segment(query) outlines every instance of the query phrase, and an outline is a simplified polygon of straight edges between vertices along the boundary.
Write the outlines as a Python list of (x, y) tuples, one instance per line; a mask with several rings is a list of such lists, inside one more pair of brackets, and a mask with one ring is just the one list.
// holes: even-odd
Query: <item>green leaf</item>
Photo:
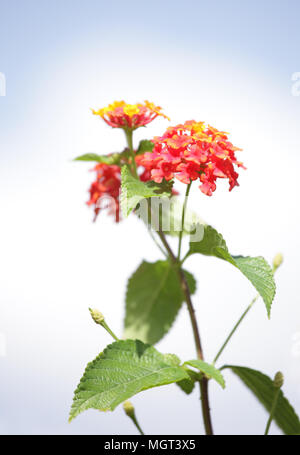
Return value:
[(270, 318), (271, 307), (274, 297), (275, 297), (276, 287), (273, 273), (271, 268), (267, 262), (263, 257), (253, 257), (233, 256), (236, 265), (239, 269), (250, 281), (254, 286), (258, 292), (262, 297), (265, 303), (267, 310), (268, 315)]
[(103, 411), (113, 410), (121, 403), (140, 392), (155, 387), (165, 385), (179, 381), (188, 377), (184, 368), (176, 365), (169, 361), (167, 357), (158, 352), (154, 347), (145, 344), (138, 340), (125, 340), (118, 341), (110, 345), (92, 362), (88, 364), (84, 374), (75, 392), (73, 403), (71, 408), (69, 422), (82, 412), (91, 408)]
[(139, 145), (138, 149), (136, 153), (137, 155), (146, 153), (147, 152), (152, 152), (154, 147), (154, 143), (152, 141), (148, 140), (141, 140), (139, 144)]
[[(275, 392), (279, 389), (275, 389), (272, 379), (259, 371), (245, 367), (226, 365), (223, 369), (227, 368), (232, 370), (254, 394), (268, 412), (270, 414), (273, 403)], [(287, 435), (300, 435), (300, 422), (299, 418), (281, 390), (280, 390), (277, 404), (274, 416), (274, 420), (282, 431)]]
[(114, 153), (107, 155), (100, 155), (92, 153), (86, 154), (85, 154), (74, 159), (74, 161), (90, 161), (99, 163), (103, 163), (109, 165), (120, 165), (125, 163), (125, 160), (127, 160), (129, 156), (129, 152), (127, 148), (123, 152), (119, 153)]
[(168, 364), (174, 366), (179, 366), (181, 362), (179, 358), (174, 354), (164, 354), (164, 361)]
[(193, 367), (197, 369), (206, 376), (215, 380), (220, 384), (222, 388), (225, 388), (225, 382), (221, 372), (212, 365), (205, 362), (201, 360), (192, 360), (185, 362), (184, 365), (188, 365)]
[(187, 368), (185, 368), (187, 373), (189, 376), (189, 378), (188, 379), (184, 379), (176, 383), (177, 386), (184, 392), (188, 395), (191, 394), (194, 389), (195, 385), (195, 382), (200, 380), (201, 378), (201, 374)]
[[(172, 325), (184, 300), (184, 295), (180, 285), (176, 271), (169, 261), (160, 261), (153, 263), (144, 261), (128, 281), (126, 300), (126, 309), (124, 338), (136, 338), (148, 343), (154, 344), (160, 340), (168, 331)], [(190, 273), (185, 271), (185, 275), (192, 295), (196, 289), (196, 284), (194, 278)]]
[(198, 242), (191, 242), (190, 245), (189, 255), (197, 253), (205, 255), (214, 256), (227, 261), (240, 270), (254, 286), (263, 299), (267, 310), (268, 316), (270, 317), (271, 306), (276, 292), (276, 287), (272, 270), (266, 260), (262, 257), (254, 257), (232, 256), (229, 252), (226, 243), (221, 234), (218, 233), (215, 229), (210, 226), (204, 226), (204, 236), (202, 240)]
[(208, 225), (205, 225), (204, 230), (204, 235), (202, 240), (198, 242), (191, 242), (190, 245), (189, 255), (197, 253), (210, 256), (215, 256), (224, 259), (224, 254), (228, 251), (225, 240), (223, 239), (222, 235), (218, 233), (215, 229)]
[(134, 210), (141, 200), (150, 198), (155, 197), (170, 197), (171, 195), (173, 183), (171, 182), (166, 182), (165, 180), (160, 184), (150, 181), (145, 183), (136, 178), (132, 175), (128, 166), (123, 166), (121, 172), (122, 180), (121, 189), (122, 187), (121, 198), (121, 206), (123, 214), (126, 217)]

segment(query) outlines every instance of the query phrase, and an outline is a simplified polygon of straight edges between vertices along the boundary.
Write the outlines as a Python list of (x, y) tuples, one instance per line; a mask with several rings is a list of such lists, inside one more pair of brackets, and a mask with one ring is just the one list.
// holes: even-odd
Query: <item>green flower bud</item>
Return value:
[(93, 309), (89, 308), (90, 313), (92, 317), (92, 318), (96, 324), (100, 324), (101, 325), (104, 321), (104, 317), (102, 313), (96, 309)]
[(134, 407), (130, 401), (127, 401), (123, 403), (123, 408), (127, 416), (131, 417), (132, 418), (134, 417), (135, 411)]
[(284, 377), (282, 373), (281, 372), (277, 372), (274, 379), (274, 386), (277, 388), (281, 388), (283, 385), (284, 381)]
[(99, 310), (89, 308), (90, 313), (95, 323), (100, 325), (117, 341), (119, 341), (118, 337), (115, 335), (107, 324), (103, 315)]
[(280, 267), (283, 261), (283, 255), (280, 253), (279, 253), (274, 257), (273, 262), (273, 266), (275, 270)]

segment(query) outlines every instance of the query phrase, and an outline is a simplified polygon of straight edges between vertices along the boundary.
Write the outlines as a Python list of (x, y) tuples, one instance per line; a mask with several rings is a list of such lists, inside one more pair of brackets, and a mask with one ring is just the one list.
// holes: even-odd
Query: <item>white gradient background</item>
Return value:
[[(190, 205), (222, 232), (233, 254), (264, 255), (270, 262), (277, 251), (284, 253), (285, 261), (277, 276), (278, 290), (269, 322), (263, 303), (258, 302), (219, 362), (255, 367), (272, 376), (280, 369), (285, 373), (285, 393), (300, 413), (300, 362), (299, 197), (300, 97), (292, 97), (292, 74), (300, 70), (299, 52), (300, 40), (299, 19), (300, 5), (298, 0), (197, 1), (107, 2), (100, 0), (0, 0), (0, 71), (7, 76), (7, 95), (0, 98), (0, 198), (1, 204), (0, 269), (1, 285), (0, 328), (1, 338), (6, 340), (6, 356), (0, 356), (0, 434), (134, 434), (135, 430), (120, 407), (113, 413), (86, 412), (69, 425), (67, 419), (74, 389), (86, 365), (112, 340), (91, 321), (87, 307), (99, 307), (116, 333), (121, 333), (126, 282), (143, 258), (153, 261), (161, 257), (140, 222), (133, 217), (118, 225), (104, 215), (93, 225), (93, 212), (86, 207), (87, 190), (92, 178), (89, 164), (72, 163), (72, 157), (88, 152), (109, 153), (124, 146), (123, 132), (110, 129), (90, 114), (90, 107), (100, 107), (116, 99), (125, 99), (131, 102), (148, 99), (162, 105), (174, 124), (189, 119), (204, 120), (231, 133), (232, 142), (244, 149), (240, 156), (249, 170), (240, 172), (240, 187), (229, 194), (226, 185), (221, 183), (212, 198), (207, 198), (194, 186)], [(210, 258), (192, 257), (185, 265), (198, 278), (198, 290), (194, 300), (202, 335), (206, 359), (211, 360), (233, 324), (256, 293), (249, 282), (228, 264)], [(188, 398), (174, 385), (145, 392), (133, 398), (141, 424), (147, 434), (194, 434), (200, 432), (200, 413), (197, 390)], [(268, 415), (235, 377), (226, 371), (227, 388), (223, 392), (218, 385), (211, 384), (211, 404), (215, 431), (219, 434), (262, 434)], [(157, 345), (161, 352), (176, 352), (182, 359), (194, 358), (194, 348), (185, 307), (170, 333)], [(168, 124), (165, 120), (158, 120), (136, 134), (136, 138), (160, 134)], [(271, 433), (280, 433), (273, 424)]]

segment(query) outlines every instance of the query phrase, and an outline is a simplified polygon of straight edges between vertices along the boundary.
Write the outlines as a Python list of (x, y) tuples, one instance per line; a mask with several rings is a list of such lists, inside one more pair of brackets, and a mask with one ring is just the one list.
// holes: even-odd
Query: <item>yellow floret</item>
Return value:
[(123, 109), (124, 113), (130, 117), (139, 113), (140, 111), (139, 107), (136, 105), (132, 105), (129, 104), (125, 105)]

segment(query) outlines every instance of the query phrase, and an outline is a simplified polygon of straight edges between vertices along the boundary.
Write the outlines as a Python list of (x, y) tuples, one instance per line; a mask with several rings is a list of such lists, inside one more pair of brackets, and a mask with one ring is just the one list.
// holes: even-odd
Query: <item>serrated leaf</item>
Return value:
[(275, 296), (276, 288), (273, 272), (271, 268), (267, 262), (262, 256), (254, 257), (232, 256), (234, 260), (236, 265), (239, 269), (252, 283), (260, 295), (262, 296), (266, 306), (268, 315), (270, 318), (271, 307), (273, 300)]
[(137, 150), (137, 155), (146, 153), (147, 152), (152, 152), (154, 147), (154, 143), (152, 141), (148, 140), (141, 140), (139, 144), (139, 146)]
[[(128, 281), (126, 300), (126, 311), (124, 333), (124, 338), (137, 338), (147, 343), (154, 344), (158, 342), (168, 331), (172, 325), (184, 300), (184, 295), (180, 285), (176, 271), (170, 262), (166, 261), (159, 261), (152, 263), (144, 261)], [(185, 275), (192, 295), (196, 289), (196, 283), (193, 277), (190, 273), (185, 271)]]
[(271, 307), (276, 291), (276, 287), (272, 270), (266, 260), (262, 256), (254, 257), (232, 256), (229, 252), (226, 243), (221, 234), (218, 233), (215, 229), (210, 226), (204, 226), (204, 238), (199, 242), (191, 242), (190, 245), (189, 255), (197, 253), (205, 255), (214, 256), (227, 261), (240, 270), (248, 279), (253, 285), (262, 297), (266, 307), (269, 318), (270, 316)]
[(110, 345), (92, 362), (88, 364), (84, 374), (75, 392), (73, 402), (70, 413), (70, 421), (82, 412), (91, 408), (103, 411), (113, 410), (121, 403), (140, 392), (155, 387), (165, 385), (179, 381), (188, 377), (183, 367), (175, 366), (167, 360), (164, 355), (160, 353), (153, 347), (138, 340), (125, 340), (118, 341)]
[(163, 180), (163, 182), (159, 184), (151, 181), (145, 183), (138, 179), (133, 176), (130, 171), (129, 167), (125, 165), (122, 168), (121, 174), (122, 180), (121, 186), (122, 190), (121, 195), (121, 206), (123, 215), (126, 217), (134, 210), (141, 200), (156, 197), (170, 197), (171, 195), (173, 183)]
[[(270, 414), (274, 400), (274, 396), (277, 389), (275, 389), (272, 379), (259, 371), (244, 367), (227, 365), (222, 368), (225, 369), (231, 369), (243, 382), (252, 392), (268, 412)], [(280, 389), (276, 409), (275, 408), (274, 420), (280, 429), (287, 435), (300, 435), (300, 420), (293, 408)]]
[(191, 360), (184, 363), (184, 365), (188, 365), (193, 367), (197, 369), (206, 376), (213, 379), (220, 384), (222, 388), (225, 388), (225, 382), (221, 372), (212, 365), (205, 362), (201, 360), (195, 359), (197, 360)]

